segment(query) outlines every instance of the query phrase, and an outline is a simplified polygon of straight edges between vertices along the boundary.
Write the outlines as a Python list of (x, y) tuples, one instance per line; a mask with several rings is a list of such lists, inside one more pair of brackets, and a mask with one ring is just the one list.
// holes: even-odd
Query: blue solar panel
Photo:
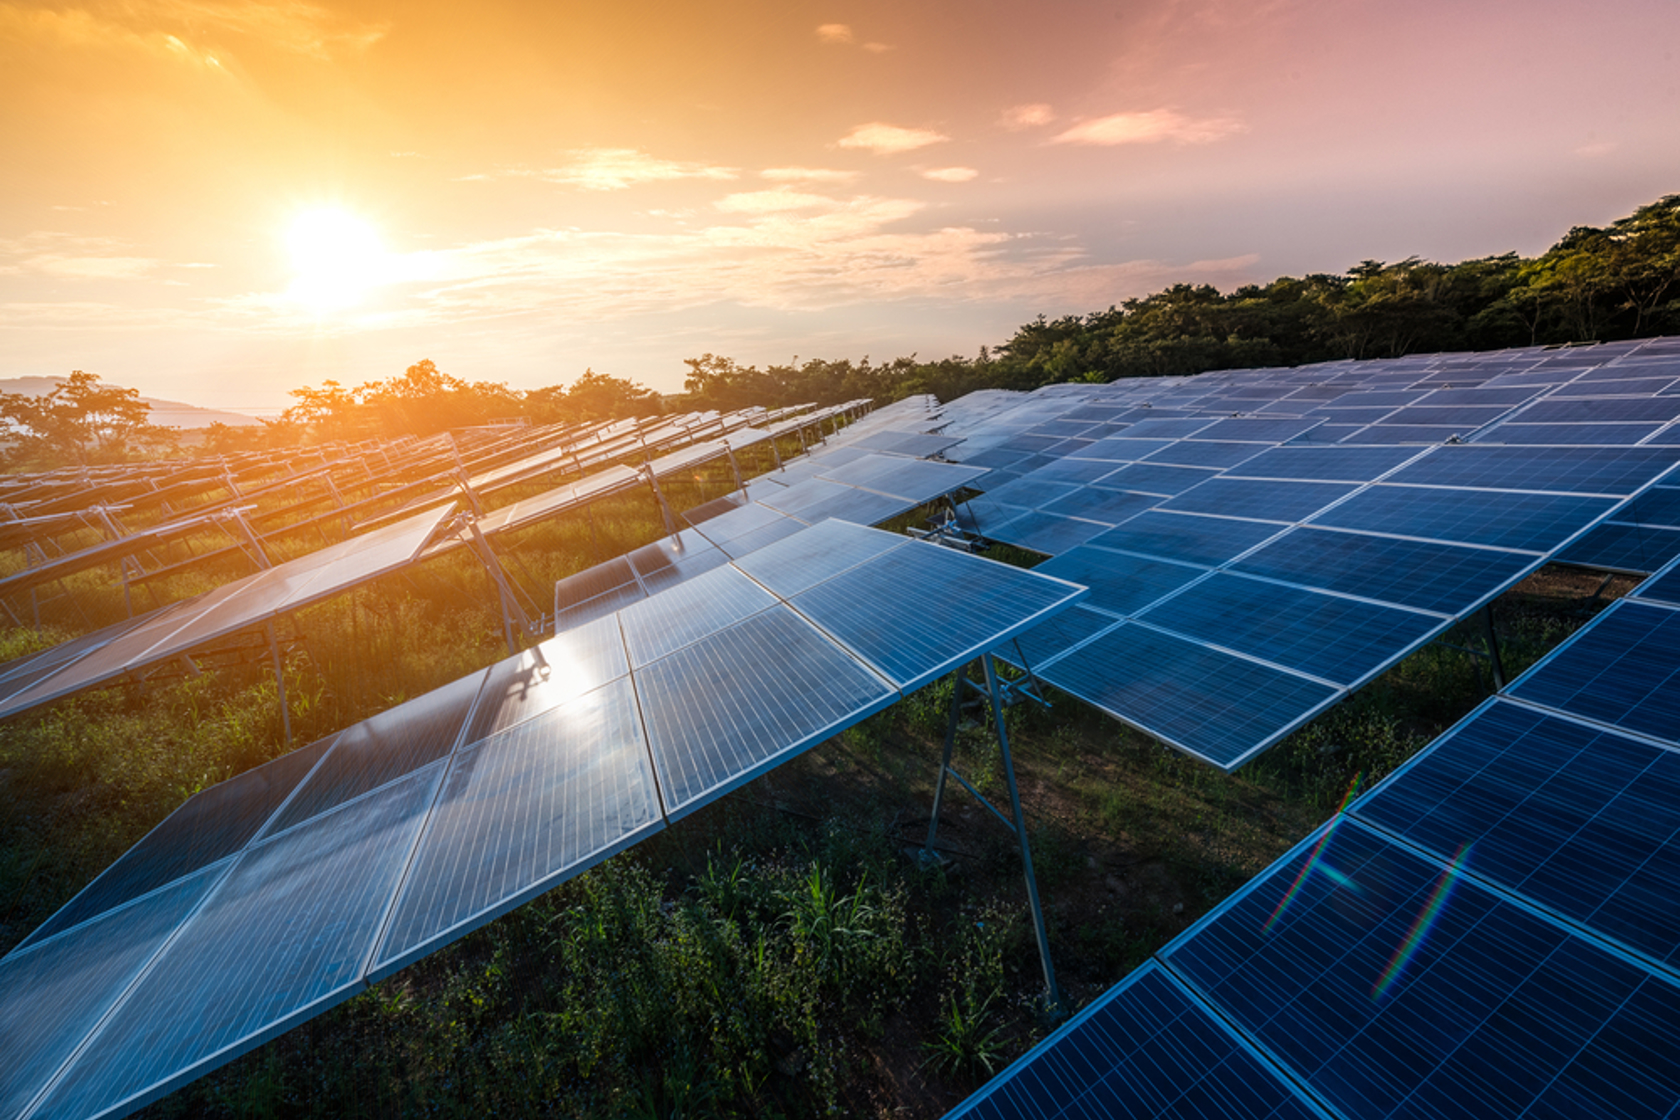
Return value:
[(1131, 439), (1124, 436), (1117, 436), (1098, 441), (1076, 452), (1074, 457), (1119, 462), (1128, 462), (1140, 460), (1157, 451), (1173, 445), (1173, 440), (1159, 440)]
[(1621, 572), (1646, 573), (1655, 571), (1680, 554), (1680, 529), (1656, 528), (1613, 521), (1606, 521), (1594, 527), (1555, 556), (1560, 562)]
[(1421, 400), (1428, 405), (1491, 405), (1510, 406), (1522, 403), (1532, 398), (1537, 391), (1520, 387), (1507, 388), (1439, 388)]
[(1537, 560), (1528, 554), (1305, 527), (1295, 529), (1234, 564), (1238, 571), (1456, 616), (1480, 603), (1531, 569)]
[(1110, 524), (1068, 517), (1043, 511), (1030, 511), (990, 530), (986, 535), (995, 540), (1007, 542), (1047, 555), (1056, 555), (1073, 548), (1110, 528)]
[(1152, 463), (1210, 467), (1231, 467), (1253, 457), (1266, 449), (1266, 444), (1185, 440), (1153, 453), (1148, 461)]
[(1442, 447), (1395, 473), (1388, 481), (1404, 484), (1496, 488), (1518, 490), (1629, 495), (1668, 469), (1680, 456), (1680, 451), (1646, 448), (1559, 448), (1541, 455), (1530, 449), (1474, 444)]
[(735, 566), (778, 595), (787, 599), (845, 570), (907, 544), (908, 539), (835, 520), (827, 520), (743, 558)]
[(1670, 1026), (1680, 1015), (1680, 989), (1671, 981), (1485, 888), (1461, 869), (1423, 858), (1342, 817), (1329, 835), (1318, 834), (1163, 952), (1167, 965), (1330, 1105), (1350, 1117), (1519, 1115), (1536, 1116), (1664, 1115), (1680, 1097), (1680, 1044)]
[(115, 1106), (133, 1109), (183, 1082), (199, 1063), (220, 1064), (365, 987), (362, 968), (405, 866), (415, 830), (430, 803), (443, 764), (438, 763), (249, 850), (77, 1058), (74, 1078), (65, 1080), (45, 1098), (37, 1117), (85, 1117)]
[(1088, 605), (1121, 616), (1131, 615), (1205, 574), (1203, 568), (1120, 554), (1102, 549), (1080, 547), (1037, 566), (1034, 571), (1090, 587)]
[(1282, 443), (1299, 436), (1321, 423), (1320, 419), (1285, 419), (1234, 418), (1222, 420), (1195, 435), (1198, 440), (1244, 441), (1266, 443)]
[(1226, 472), (1228, 477), (1359, 482), (1371, 482), (1420, 453), (1416, 449), (1401, 447), (1311, 447), (1291, 446), (1269, 450)]
[(1077, 605), (1039, 623), (994, 651), (997, 657), (1018, 668), (1036, 670), (1053, 658), (1061, 655), (1100, 632), (1118, 624), (1116, 617)]
[(1659, 398), (1580, 399), (1570, 400), (1549, 399), (1537, 402), (1519, 413), (1521, 421), (1531, 423), (1568, 423), (1634, 421), (1668, 421), (1680, 416), (1680, 398), (1663, 397)]
[(1217, 468), (1185, 467), (1140, 463), (1122, 467), (1102, 479), (1097, 487), (1165, 496), (1177, 494), (1218, 475)]
[(624, 609), (618, 614), (632, 666), (640, 666), (773, 605), (777, 600), (768, 591), (733, 567), (720, 568), (666, 590), (659, 595)]
[(1459, 426), (1385, 425), (1379, 423), (1346, 435), (1340, 442), (1351, 445), (1441, 445), (1460, 437), (1467, 436), (1471, 429)]
[(1315, 518), (1315, 524), (1428, 539), (1543, 552), (1550, 551), (1616, 504), (1614, 499), (1561, 494), (1533, 494), (1404, 486), (1380, 483)]
[(1655, 577), (1638, 587), (1634, 593), (1640, 598), (1660, 601), (1680, 605), (1680, 569), (1672, 569), (1658, 573)]
[(1221, 769), (1235, 769), (1279, 736), (1342, 695), (1342, 690), (1133, 623), (1125, 623), (1039, 673), (1047, 682)]
[(1680, 628), (1680, 610), (1623, 599), (1517, 681), (1509, 691), (1515, 697), (1672, 742), (1680, 738)]
[(1108, 1117), (1160, 1118), (1219, 1117), (1231, 1120), (1305, 1120), (1326, 1115), (1294, 1089), (1283, 1073), (1219, 1020), (1166, 971), (1151, 962), (1139, 968), (947, 1116), (987, 1120), (1021, 1117), (1062, 1120)]
[(1230, 560), (1279, 532), (1278, 524), (1199, 515), (1148, 511), (1093, 539), (1090, 543), (1097, 546), (1214, 567)]
[(19, 948), (0, 960), (0, 1054), (0, 1116), (18, 1117), (139, 973), (158, 948), (228, 869), (225, 864), (212, 866), (170, 884), (66, 934), (26, 950)]
[(629, 678), (623, 677), (462, 751), (453, 758), (378, 956), (374, 980), (530, 899), (662, 827), (654, 779)]
[(1112, 461), (1070, 457), (1057, 460), (1034, 472), (1034, 477), (1041, 480), (1068, 483), (1083, 486), (1112, 473), (1121, 465)]
[(1218, 573), (1142, 612), (1140, 620), (1206, 643), (1217, 645), (1345, 686), (1353, 686), (1420, 643), (1445, 623), (1438, 617), (1317, 592), (1271, 584), (1232, 574)]
[(350, 727), (340, 735), (321, 762), (262, 835), (270, 837), (437, 760), (450, 752), (457, 742), (486, 674), (481, 670)]
[[(866, 659), (906, 694), (1019, 631), (1085, 593), (1080, 588), (919, 541), (879, 557), (866, 568), (847, 571), (789, 600), (795, 609)], [(951, 594), (939, 602), (930, 602), (925, 589), (934, 585), (949, 587)]]
[(1476, 445), (1547, 445), (1587, 447), (1596, 446), (1631, 446), (1642, 442), (1662, 428), (1661, 424), (1537, 424), (1505, 423), (1478, 434), (1475, 439)]
[(335, 737), (329, 736), (195, 794), (33, 933), (22, 944), (28, 946), (235, 853), (250, 840), (320, 759)]
[(1109, 526), (1117, 525), (1158, 504), (1160, 499), (1152, 495), (1110, 490), (1099, 487), (1087, 487), (1046, 505), (1043, 512), (1077, 517)]
[(1409, 406), (1395, 410), (1378, 422), (1384, 425), (1442, 425), (1452, 427), (1459, 431), (1468, 432), (1492, 421), (1509, 411), (1509, 407), (1501, 406), (1484, 407), (1461, 405), (1436, 405), (1432, 402)]
[(773, 607), (633, 672), (666, 813), (674, 820), (899, 698), (892, 685), (842, 651), (786, 606)]
[(1038, 471), (1033, 474), (988, 491), (985, 496), (989, 501), (1029, 509), (1037, 509), (1048, 503), (1075, 491), (1079, 487), (1073, 483), (1042, 478)]
[(1680, 915), (1671, 904), (1680, 894), (1680, 753), (1557, 717), (1501, 699), (1484, 706), (1353, 807), (1354, 814), (1449, 859), (1472, 846), (1476, 872), (1663, 963), (1680, 958)]
[(616, 618), (604, 618), (569, 631), (491, 666), (462, 743), (472, 743), (536, 716), (627, 674), (629, 670), (621, 629)]
[(1198, 433), (1216, 423), (1211, 417), (1156, 418), (1152, 417), (1133, 422), (1125, 431), (1125, 438), (1170, 439), (1176, 440)]
[(1161, 509), (1286, 522), (1300, 522), (1333, 502), (1353, 492), (1355, 486), (1349, 484), (1220, 478), (1215, 478), (1162, 504)]

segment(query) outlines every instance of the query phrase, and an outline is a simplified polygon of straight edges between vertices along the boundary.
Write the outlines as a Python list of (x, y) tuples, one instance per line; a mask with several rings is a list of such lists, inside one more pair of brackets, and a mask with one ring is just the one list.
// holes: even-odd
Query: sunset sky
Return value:
[(454, 376), (531, 387), (572, 381), (587, 368), (677, 391), (687, 358), (711, 352), (758, 364), (809, 358), (971, 355), (1034, 316), (1090, 312), (1180, 280), (1230, 287), (1287, 273), (1340, 272), (1364, 258), (1456, 260), (1511, 250), (1538, 254), (1574, 224), (1604, 224), (1680, 186), (1680, 5), (1671, 0), (1113, 0), (1107, 3), (703, 1), (256, 4), (213, 0), (45, 4), (0, 4), (0, 378), (88, 371), (152, 395), (247, 411), (284, 407), (294, 387), (385, 378), (426, 356)]

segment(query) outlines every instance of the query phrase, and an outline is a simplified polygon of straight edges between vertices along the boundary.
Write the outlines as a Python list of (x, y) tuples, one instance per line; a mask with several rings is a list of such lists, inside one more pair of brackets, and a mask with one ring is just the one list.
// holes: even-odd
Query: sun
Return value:
[(388, 255), (372, 225), (358, 216), (333, 206), (304, 210), (293, 219), (285, 237), (295, 275), (288, 291), (292, 298), (320, 313), (348, 308), (360, 302), (373, 287), (389, 278)]

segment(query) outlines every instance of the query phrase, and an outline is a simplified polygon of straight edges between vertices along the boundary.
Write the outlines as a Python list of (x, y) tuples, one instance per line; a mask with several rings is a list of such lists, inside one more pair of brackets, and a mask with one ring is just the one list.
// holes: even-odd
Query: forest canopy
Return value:
[[(508, 418), (538, 424), (591, 422), (674, 410), (770, 407), (871, 398), (878, 404), (927, 392), (945, 401), (985, 387), (1027, 391), (1058, 382), (1087, 382), (1433, 352), (1598, 342), (1680, 333), (1680, 194), (1670, 194), (1602, 228), (1576, 226), (1538, 258), (1509, 253), (1448, 264), (1409, 258), (1396, 262), (1363, 260), (1343, 273), (1285, 277), (1223, 293), (1211, 286), (1180, 284), (1088, 314), (1036, 318), (973, 358), (811, 359), (761, 368), (709, 353), (688, 360), (683, 393), (663, 396), (638, 383), (589, 370), (570, 384), (519, 391), (499, 382), (467, 382), (422, 359), (401, 375), (348, 388), (335, 381), (291, 391), (296, 403), (278, 419), (250, 429), (212, 425), (197, 449), (204, 455), (309, 442), (427, 434)], [(96, 376), (78, 371), (47, 399), (0, 393), (0, 417), (11, 433), (7, 460), (13, 467), (117, 460), (174, 451), (167, 432), (149, 425), (137, 392), (100, 385)]]

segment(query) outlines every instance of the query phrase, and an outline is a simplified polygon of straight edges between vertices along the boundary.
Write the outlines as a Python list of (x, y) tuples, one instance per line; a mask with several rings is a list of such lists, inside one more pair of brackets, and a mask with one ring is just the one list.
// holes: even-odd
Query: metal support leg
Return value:
[(1492, 602), (1483, 609), (1482, 616), (1491, 669), (1496, 691), (1505, 688), (1506, 679), (1499, 648), (1497, 636), (1494, 628)]
[(515, 625), (526, 634), (535, 634), (532, 623), (521, 607), (498, 559), (475, 522), (468, 518), (467, 527), (472, 543), (497, 591), (501, 609), (505, 641), (511, 654), (519, 653), (519, 646), (514, 633)]
[(732, 449), (726, 447), (727, 456), (732, 470), (737, 490), (745, 490), (745, 483), (736, 457)]
[(1053, 1018), (1061, 1018), (1062, 997), (1056, 982), (1048, 942), (1047, 929), (1037, 890), (1026, 824), (1021, 804), (1005, 727), (1001, 690), (992, 658), (988, 655), (982, 659), (1001, 754), (1011, 799), (1011, 808), (1020, 849), (1029, 903), (1032, 914), (1045, 982), (1048, 1010)]
[(272, 622), (266, 622), (263, 628), (268, 641), (277, 685), (278, 698), (282, 721), (285, 745), (290, 748), (292, 737), (289, 718), (289, 706), (287, 697), (281, 653)]
[(665, 499), (653, 470), (646, 470), (646, 476), (658, 504), (666, 529), (666, 535), (675, 536), (678, 532), (674, 515)]
[(922, 858), (924, 863), (930, 863), (937, 859), (934, 848), (947, 775), (950, 771), (955, 739), (960, 719), (960, 712), (967, 675), (967, 665), (959, 667), (952, 675), (952, 694), (940, 768), (936, 784), (927, 841)]

